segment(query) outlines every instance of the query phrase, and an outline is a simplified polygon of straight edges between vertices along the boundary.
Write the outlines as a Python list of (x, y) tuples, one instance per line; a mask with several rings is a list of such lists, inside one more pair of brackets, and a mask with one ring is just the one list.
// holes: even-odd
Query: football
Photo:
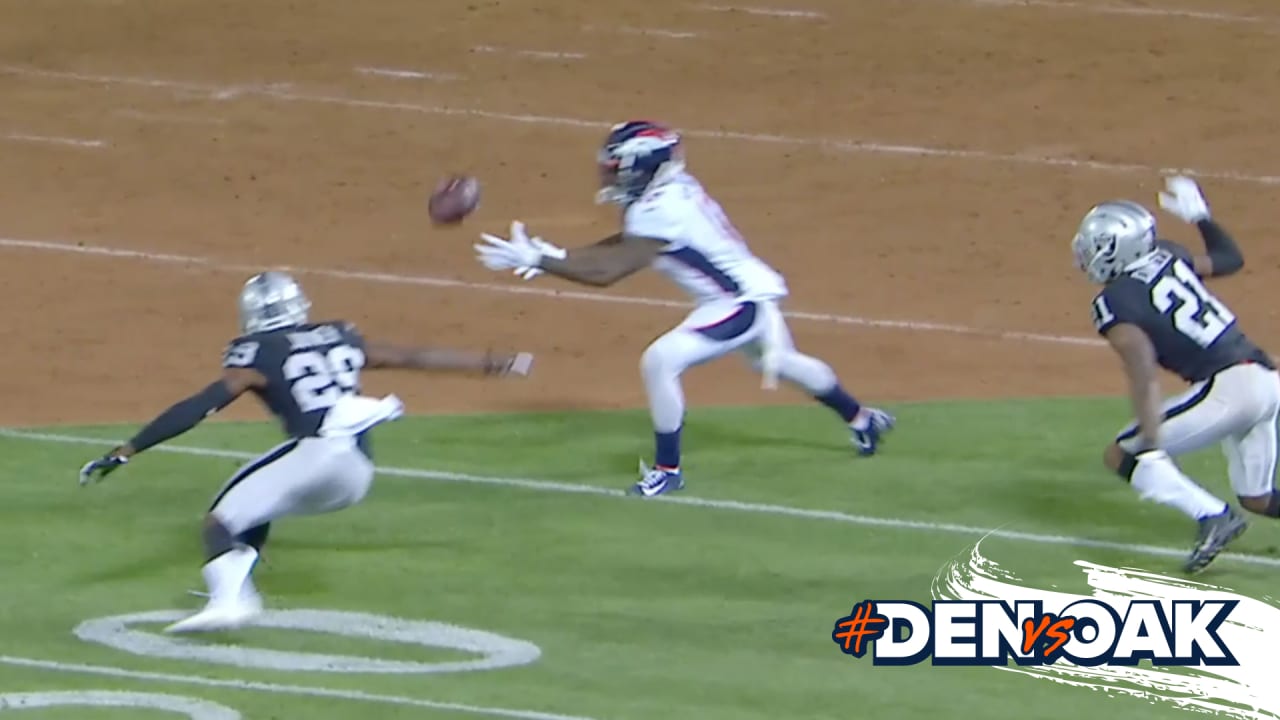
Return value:
[(478, 207), (480, 196), (480, 183), (473, 177), (462, 175), (453, 175), (442, 180), (430, 197), (428, 203), (428, 212), (433, 222), (442, 225), (458, 224)]

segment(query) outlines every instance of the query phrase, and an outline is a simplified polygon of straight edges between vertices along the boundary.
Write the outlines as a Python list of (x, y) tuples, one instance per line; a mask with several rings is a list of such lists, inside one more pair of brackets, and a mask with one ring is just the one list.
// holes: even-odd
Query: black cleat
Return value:
[(1249, 527), (1243, 516), (1232, 508), (1228, 508), (1220, 514), (1201, 519), (1199, 534), (1196, 544), (1183, 569), (1189, 573), (1197, 573), (1205, 569), (1227, 545), (1242, 534)]

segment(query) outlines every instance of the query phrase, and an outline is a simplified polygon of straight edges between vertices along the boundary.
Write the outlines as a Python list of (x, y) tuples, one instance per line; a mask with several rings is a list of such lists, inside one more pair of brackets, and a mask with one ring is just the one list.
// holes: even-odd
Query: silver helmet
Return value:
[(1102, 203), (1094, 207), (1085, 215), (1073, 240), (1072, 246), (1077, 266), (1095, 283), (1103, 284), (1118, 277), (1126, 267), (1155, 250), (1156, 222), (1154, 215), (1140, 204), (1126, 200), (1116, 200)]
[(288, 274), (280, 271), (268, 271), (253, 276), (244, 285), (239, 297), (239, 310), (241, 330), (246, 334), (266, 331), (303, 324), (307, 321), (310, 303), (297, 281)]

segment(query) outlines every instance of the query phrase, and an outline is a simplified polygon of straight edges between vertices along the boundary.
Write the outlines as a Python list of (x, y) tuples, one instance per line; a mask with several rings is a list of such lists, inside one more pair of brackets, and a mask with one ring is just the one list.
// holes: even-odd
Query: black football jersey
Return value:
[(251, 368), (266, 376), (267, 386), (254, 391), (269, 411), (279, 419), (287, 435), (297, 438), (316, 436), (328, 410), (343, 396), (360, 393), (360, 373), (365, 364), (365, 342), (352, 324), (340, 321), (307, 324), (241, 336), (230, 343), (223, 356), (223, 366)]
[(1270, 358), (1242, 332), (1231, 310), (1207, 289), (1194, 270), (1191, 254), (1177, 243), (1161, 240), (1147, 261), (1129, 268), (1124, 274), (1109, 283), (1094, 299), (1092, 309), (1095, 327), (1101, 335), (1120, 323), (1132, 324), (1142, 329), (1151, 340), (1160, 366), (1191, 383), (1200, 382), (1233, 365), (1250, 361), (1274, 367)]

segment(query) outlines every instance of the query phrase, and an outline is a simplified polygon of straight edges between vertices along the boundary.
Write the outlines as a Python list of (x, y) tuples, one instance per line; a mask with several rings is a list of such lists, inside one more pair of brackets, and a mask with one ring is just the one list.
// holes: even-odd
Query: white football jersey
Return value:
[(664, 183), (649, 188), (642, 197), (627, 208), (624, 214), (623, 227), (624, 234), (665, 241), (667, 245), (651, 266), (685, 290), (699, 304), (733, 299), (746, 301), (779, 299), (786, 296), (788, 291), (782, 276), (752, 253), (741, 236), (728, 220), (720, 206), (691, 174), (681, 172)]

